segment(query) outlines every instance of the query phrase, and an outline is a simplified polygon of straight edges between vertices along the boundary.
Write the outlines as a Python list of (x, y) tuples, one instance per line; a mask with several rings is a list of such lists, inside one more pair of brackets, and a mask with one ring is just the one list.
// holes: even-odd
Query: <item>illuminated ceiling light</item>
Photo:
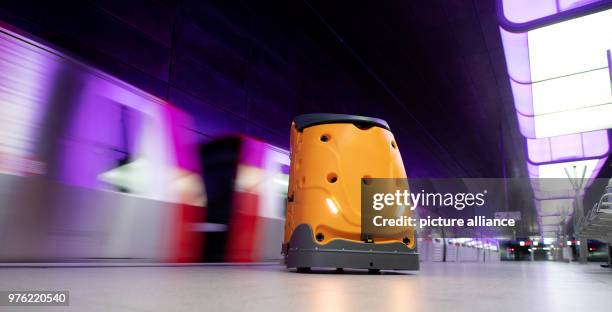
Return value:
[(546, 18), (549, 18), (559, 13), (578, 9), (591, 8), (606, 2), (605, 0), (539, 0), (535, 1), (531, 0), (498, 0), (500, 12), (504, 20), (503, 24), (510, 26), (512, 25), (517, 26)]
[(561, 230), (561, 227), (559, 225), (555, 225), (553, 226), (543, 226), (542, 225), (541, 230), (546, 232), (559, 231)]
[[(540, 200), (560, 198), (570, 198), (575, 195), (575, 191), (567, 187), (571, 187), (571, 183), (567, 180), (557, 179), (532, 179), (531, 184), (536, 199)], [(584, 189), (580, 191), (583, 195)]]
[(521, 83), (510, 78), (511, 89), (515, 98), (515, 107), (518, 113), (526, 117), (530, 117), (553, 113), (561, 112), (585, 107), (585, 103), (591, 103), (593, 106), (609, 104), (611, 100), (608, 68), (606, 67), (578, 74), (547, 79), (536, 83)]
[[(500, 2), (502, 9), (500, 16), (500, 31), (506, 57), (507, 66), (521, 133), (527, 138), (540, 138), (612, 128), (612, 119), (607, 116), (612, 116), (612, 92), (607, 53), (612, 42), (612, 11), (610, 1), (566, 1), (562, 4), (554, 1), (505, 0)], [(568, 19), (567, 14), (557, 15), (564, 10), (576, 12), (587, 9), (599, 12)], [(559, 22), (551, 24), (551, 18), (558, 18)], [(537, 19), (545, 16), (550, 16), (544, 21)]]
[(561, 77), (585, 73), (591, 71), (608, 68), (606, 52), (610, 47), (610, 35), (609, 28), (612, 22), (610, 18), (612, 13), (608, 10), (600, 12), (552, 24), (533, 25), (522, 29), (505, 30), (502, 22), (501, 34), (508, 64), (509, 74), (513, 81), (523, 84), (530, 84)]
[(566, 216), (573, 214), (573, 198), (568, 198), (566, 199), (556, 199), (536, 200), (535, 205), (539, 216), (545, 217), (546, 216), (558, 216), (560, 219), (560, 221), (564, 220)]
[(575, 170), (580, 176), (584, 170), (585, 183), (583, 185), (583, 189), (591, 185), (608, 158), (604, 157), (597, 159), (592, 159), (555, 163), (540, 165), (536, 165), (529, 163), (527, 165), (532, 187), (536, 198), (541, 199), (565, 197), (572, 197), (576, 194), (565, 170), (568, 169), (570, 173)]
[(604, 130), (590, 132), (580, 133), (548, 138), (534, 139), (526, 139), (528, 159), (532, 164), (538, 164), (551, 162), (555, 162), (563, 160), (573, 160), (587, 158), (602, 158), (608, 155), (610, 151), (608, 132)]
[(542, 226), (551, 225), (558, 225), (563, 221), (560, 216), (541, 216), (540, 219), (540, 223)]
[(326, 203), (331, 213), (336, 214), (338, 214), (339, 211), (333, 200), (330, 198), (326, 198)]
[(612, 10), (607, 10), (595, 13), (532, 30), (527, 33), (529, 45), (529, 53), (531, 72), (531, 81), (533, 82), (586, 72), (586, 71), (607, 68), (607, 59), (606, 52), (610, 47), (612, 20)]
[(521, 246), (525, 246), (525, 242), (524, 241), (520, 241), (519, 244)]
[(551, 244), (555, 242), (557, 240), (554, 238), (544, 238), (543, 241), (544, 244)]
[(595, 105), (603, 105), (611, 102), (610, 86), (609, 79), (609, 73), (607, 67), (605, 68), (591, 71), (579, 74), (546, 80), (532, 85), (532, 92), (533, 102), (539, 104), (533, 107), (533, 114), (534, 116), (565, 111), (582, 108), (585, 102)]
[(612, 102), (604, 105), (600, 105), (536, 116), (530, 117), (517, 113), (517, 117), (519, 122), (519, 128), (523, 136), (530, 138), (540, 138), (564, 135), (568, 134), (612, 128), (612, 118), (608, 117), (612, 115)]
[(548, 16), (558, 13), (556, 0), (544, 0), (538, 1), (518, 0), (503, 0), (502, 3), (503, 16), (510, 22), (515, 23), (522, 23)]
[(565, 218), (573, 213), (573, 207), (572, 205), (573, 199), (556, 199), (550, 200), (537, 201), (541, 203), (539, 206), (537, 205), (538, 214), (543, 217), (550, 216), (556, 216), (563, 222)]
[(549, 164), (539, 165), (528, 164), (528, 171), (531, 178), (550, 179), (566, 179), (567, 175), (565, 171), (566, 168), (571, 169), (578, 168), (581, 173), (584, 167), (586, 168), (585, 175), (586, 178), (590, 178), (597, 174), (599, 169), (605, 164), (605, 158), (601, 159), (591, 159)]
[(542, 232), (542, 236), (543, 235), (545, 240), (548, 239), (555, 239), (556, 241), (557, 236), (557, 232)]

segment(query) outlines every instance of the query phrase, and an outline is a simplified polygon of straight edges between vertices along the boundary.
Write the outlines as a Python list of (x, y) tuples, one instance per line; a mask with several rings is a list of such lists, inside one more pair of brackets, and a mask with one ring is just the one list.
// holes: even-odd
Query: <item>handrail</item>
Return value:
[[(612, 194), (612, 193), (604, 193), (596, 204), (583, 215), (577, 220), (578, 230), (582, 227), (588, 227), (588, 222), (594, 219), (595, 215), (601, 212), (602, 206), (610, 206), (612, 209), (612, 201), (611, 199), (609, 203), (607, 200), (608, 198), (612, 199)], [(608, 209), (607, 207), (603, 209)]]
[(612, 193), (606, 193), (602, 195), (597, 205), (597, 211), (598, 213), (601, 209), (601, 206), (605, 198), (606, 200), (608, 197), (612, 198)]

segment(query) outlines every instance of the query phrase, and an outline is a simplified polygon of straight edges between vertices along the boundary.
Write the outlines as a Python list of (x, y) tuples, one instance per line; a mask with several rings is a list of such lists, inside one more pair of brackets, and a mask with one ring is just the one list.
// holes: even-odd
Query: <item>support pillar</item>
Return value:
[(588, 260), (588, 239), (585, 237), (579, 237), (581, 238), (577, 238), (577, 242), (580, 244), (578, 249), (579, 255), (579, 262), (582, 264), (586, 264)]
[(608, 251), (608, 268), (612, 269), (612, 243), (608, 243), (607, 247)]

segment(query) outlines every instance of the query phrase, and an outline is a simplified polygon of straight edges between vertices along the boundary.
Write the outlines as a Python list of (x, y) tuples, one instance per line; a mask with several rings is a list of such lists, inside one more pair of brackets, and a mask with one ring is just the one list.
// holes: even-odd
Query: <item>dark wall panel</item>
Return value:
[(155, 1), (147, 0), (130, 0), (129, 2), (118, 0), (95, 0), (95, 6), (101, 9), (115, 18), (133, 28), (138, 30), (150, 38), (167, 47), (172, 46), (172, 32), (175, 12), (175, 8)]
[(168, 101), (193, 116), (196, 122), (196, 131), (206, 136), (211, 137), (237, 133), (246, 133), (246, 124), (245, 120), (220, 108), (177, 89), (171, 87)]
[(288, 147), (290, 121), (297, 114), (315, 112), (332, 112), (368, 115), (388, 119), (396, 136), (410, 176), (499, 176), (501, 166), (511, 166), (517, 171), (516, 163), (501, 163), (501, 152), (499, 142), (499, 127), (511, 127), (502, 133), (513, 133), (515, 122), (502, 115), (502, 100), (511, 97), (495, 16), (493, 0), (363, 2), (359, 4), (349, 1), (309, 1), (326, 20), (326, 25), (303, 1), (163, 0), (21, 1), (9, 0), (0, 3), (0, 19), (38, 37), (56, 47), (150, 93), (163, 98), (194, 116), (196, 121), (194, 128), (204, 142), (228, 133), (248, 134), (284, 148)]

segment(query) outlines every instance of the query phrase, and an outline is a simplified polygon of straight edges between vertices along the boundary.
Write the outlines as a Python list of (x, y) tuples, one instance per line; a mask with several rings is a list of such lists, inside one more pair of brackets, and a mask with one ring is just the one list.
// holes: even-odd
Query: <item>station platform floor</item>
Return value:
[(280, 265), (205, 266), (178, 266), (46, 267), (0, 267), (0, 290), (14, 290), (37, 289), (70, 291), (70, 307), (0, 307), (0, 311), (253, 311), (516, 311), (612, 311), (612, 270), (602, 268), (597, 264), (575, 264), (548, 262), (504, 262), (500, 263), (423, 263), (420, 272), (386, 272), (373, 276), (364, 271), (347, 271), (338, 275), (334, 270), (299, 273), (288, 271)]

